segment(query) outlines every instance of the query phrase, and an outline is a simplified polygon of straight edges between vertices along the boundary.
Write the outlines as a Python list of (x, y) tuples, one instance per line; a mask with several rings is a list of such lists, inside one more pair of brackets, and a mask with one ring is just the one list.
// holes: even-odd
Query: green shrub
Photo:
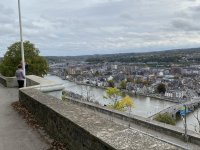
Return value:
[(176, 120), (171, 117), (168, 113), (164, 113), (166, 114), (158, 114), (155, 118), (154, 120), (168, 124), (173, 125), (174, 125), (176, 124)]
[[(23, 43), (24, 47), (24, 52), (25, 62), (27, 63), (28, 67), (27, 69), (26, 67), (26, 75), (35, 75), (43, 77), (43, 76), (47, 74), (49, 67), (47, 60), (44, 57), (40, 56), (39, 55), (39, 49), (35, 47), (35, 45), (28, 41), (26, 41)], [(0, 72), (3, 76), (10, 77), (15, 76), (15, 73), (19, 64), (21, 64), (22, 59), (21, 56), (21, 43), (19, 42), (15, 42), (9, 47), (1, 61), (0, 66)]]

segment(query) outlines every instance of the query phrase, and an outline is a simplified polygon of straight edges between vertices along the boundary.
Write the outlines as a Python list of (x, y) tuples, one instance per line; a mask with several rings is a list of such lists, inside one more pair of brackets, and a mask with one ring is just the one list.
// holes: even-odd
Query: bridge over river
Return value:
[(183, 103), (171, 106), (167, 107), (169, 108), (164, 109), (157, 113), (149, 117), (150, 118), (152, 119), (155, 118), (156, 115), (158, 114), (162, 114), (167, 113), (171, 115), (172, 117), (176, 119), (180, 117), (180, 109), (184, 106), (185, 106), (190, 110), (194, 111), (195, 109), (200, 107), (200, 98), (196, 98), (194, 99), (193, 99), (190, 101)]

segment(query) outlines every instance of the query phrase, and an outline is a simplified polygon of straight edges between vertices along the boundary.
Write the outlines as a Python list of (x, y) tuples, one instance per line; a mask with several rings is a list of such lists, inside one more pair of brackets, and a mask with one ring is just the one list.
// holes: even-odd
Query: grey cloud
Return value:
[(10, 8), (5, 7), (3, 4), (0, 4), (0, 9), (1, 7), (0, 11), (2, 15), (3, 12), (3, 14), (10, 15), (14, 14), (14, 10)]
[(119, 17), (123, 19), (127, 19), (130, 20), (134, 18), (127, 12), (125, 12), (119, 15)]
[[(30, 40), (35, 43), (37, 47), (41, 50), (41, 54), (46, 55), (68, 55), (89, 54), (102, 53), (125, 52), (138, 51), (153, 49), (164, 49), (172, 47), (179, 47), (194, 44), (200, 36), (194, 34), (194, 31), (199, 31), (199, 22), (193, 22), (194, 16), (198, 12), (195, 7), (196, 2), (187, 0), (172, 0), (168, 1), (164, 0), (156, 0), (152, 1), (142, 0), (73, 0), (64, 0), (52, 1), (44, 0), (36, 1), (31, 0), (22, 2), (22, 16), (24, 36), (24, 40)], [(0, 35), (3, 34), (6, 39), (2, 44), (5, 47), (9, 46), (12, 42), (18, 40), (19, 35), (18, 30), (18, 17), (16, 4), (9, 5), (7, 4), (13, 0), (7, 0), (8, 2), (2, 2), (3, 13), (0, 13), (0, 28)], [(10, 12), (11, 19), (6, 19), (7, 15), (1, 16), (1, 14), (7, 14), (4, 12)], [(10, 9), (15, 10), (13, 14)], [(4, 37), (0, 37), (1, 42)], [(183, 34), (188, 31), (187, 35)]]
[(9, 17), (5, 15), (0, 14), (0, 24), (10, 24), (14, 23), (14, 19)]
[(196, 12), (200, 12), (200, 5), (196, 6), (189, 7), (190, 10)]
[(173, 21), (172, 22), (172, 26), (176, 28), (176, 29), (188, 31), (196, 31), (200, 30), (200, 28), (199, 24), (196, 23), (198, 22), (192, 22), (189, 20), (181, 19), (177, 19)]
[(192, 6), (184, 7), (186, 8), (182, 9), (179, 11), (175, 13), (175, 17), (173, 18), (171, 22), (172, 28), (179, 30), (185, 31), (188, 32), (195, 32), (193, 31), (199, 32), (200, 30), (200, 17), (199, 19), (200, 11), (200, 4), (198, 3), (195, 2), (197, 1), (187, 0), (192, 3)]
[(14, 17), (14, 13), (13, 9), (5, 7), (1, 4), (0, 5), (0, 24), (10, 24), (14, 22), (15, 18)]

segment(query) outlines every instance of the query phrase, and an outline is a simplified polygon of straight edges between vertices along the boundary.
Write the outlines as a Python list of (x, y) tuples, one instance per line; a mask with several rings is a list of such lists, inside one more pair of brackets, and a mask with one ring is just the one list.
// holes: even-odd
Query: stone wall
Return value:
[(0, 75), (0, 82), (3, 86), (7, 87), (6, 80), (7, 79), (3, 78), (5, 77)]
[(29, 78), (26, 78), (26, 86), (28, 87), (38, 85), (40, 85), (40, 83), (36, 81), (31, 78), (27, 77)]
[[(155, 121), (148, 118), (144, 118), (139, 116), (132, 115), (130, 116), (127, 114), (114, 110), (109, 109), (105, 107), (99, 106), (96, 105), (88, 102), (79, 101), (75, 99), (69, 99), (68, 97), (68, 101), (70, 101), (73, 103), (75, 103), (84, 107), (97, 111), (110, 116), (115, 117), (122, 120), (136, 124), (137, 124), (144, 127), (158, 131), (161, 133), (168, 135), (184, 140), (184, 129), (170, 125)], [(187, 133), (189, 142), (199, 145), (200, 145), (200, 134), (198, 134), (195, 132), (188, 130)]]
[(58, 84), (57, 82), (45, 79), (44, 78), (33, 75), (29, 75), (26, 80), (27, 84), (26, 83), (27, 87), (34, 88), (40, 90), (40, 91), (48, 94), (58, 98), (61, 99), (62, 97), (62, 91), (64, 88), (64, 87), (62, 84)]
[[(61, 99), (62, 97), (62, 91), (64, 88), (65, 87), (61, 84), (58, 84), (57, 82), (45, 79), (44, 78), (33, 75), (27, 75), (26, 78), (26, 87), (24, 88), (34, 88), (39, 90), (43, 92), (58, 98)], [(16, 77), (10, 77), (0, 76), (0, 83), (6, 87), (10, 87), (10, 88), (14, 87), (18, 87), (18, 83), (17, 82)]]
[(74, 122), (68, 119), (64, 113), (63, 113), (65, 109), (65, 104), (53, 97), (40, 92), (38, 90), (32, 89), (22, 89), (19, 93), (19, 98), (20, 102), (24, 104), (28, 109), (43, 125), (46, 130), (50, 135), (56, 139), (61, 141), (69, 145), (70, 149), (71, 150), (95, 150), (108, 150), (114, 150), (114, 148), (103, 141), (102, 141), (83, 128), (82, 128)]
[[(0, 76), (0, 83), (6, 87), (11, 87), (9, 88), (18, 87), (18, 85), (16, 77), (10, 77)], [(31, 86), (38, 85), (41, 83), (36, 82), (33, 80), (28, 78), (28, 75), (26, 79), (27, 85), (27, 86)]]
[(10, 88), (14, 87), (18, 87), (18, 85), (17, 81), (15, 77), (8, 77), (0, 76), (0, 83), (6, 87), (10, 87)]
[(66, 103), (57, 99), (38, 90), (29, 88), (24, 88), (19, 90), (19, 100), (39, 121), (43, 125), (45, 130), (55, 139), (63, 142), (67, 144), (70, 150), (115, 150), (124, 149), (131, 150), (136, 149), (151, 150), (178, 149), (177, 146), (161, 141), (141, 133), (141, 132), (131, 129), (126, 126), (118, 124), (105, 118), (100, 115), (100, 113), (96, 114), (91, 110), (81, 106), (73, 103), (69, 101)]

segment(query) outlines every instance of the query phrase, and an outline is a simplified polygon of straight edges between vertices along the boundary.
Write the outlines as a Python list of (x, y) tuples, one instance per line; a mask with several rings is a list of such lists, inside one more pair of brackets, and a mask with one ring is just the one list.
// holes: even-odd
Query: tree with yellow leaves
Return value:
[(113, 101), (113, 104), (110, 105), (110, 107), (120, 111), (124, 111), (126, 108), (130, 108), (130, 111), (132, 106), (133, 108), (133, 99), (128, 96), (123, 97), (125, 98), (120, 99), (121, 94), (120, 90), (115, 87), (114, 88), (110, 87), (108, 88), (107, 88), (106, 92), (106, 96), (104, 96), (104, 98), (108, 98)]
[(113, 101), (113, 104), (117, 103), (118, 98), (121, 96), (120, 90), (115, 87), (108, 87), (106, 90), (106, 96), (103, 97), (107, 99), (108, 99), (108, 98)]
[(131, 98), (127, 95), (125, 97), (118, 101), (113, 105), (112, 104), (112, 108), (122, 111), (123, 111), (127, 108), (130, 108), (130, 110), (132, 106), (133, 108), (133, 99)]

